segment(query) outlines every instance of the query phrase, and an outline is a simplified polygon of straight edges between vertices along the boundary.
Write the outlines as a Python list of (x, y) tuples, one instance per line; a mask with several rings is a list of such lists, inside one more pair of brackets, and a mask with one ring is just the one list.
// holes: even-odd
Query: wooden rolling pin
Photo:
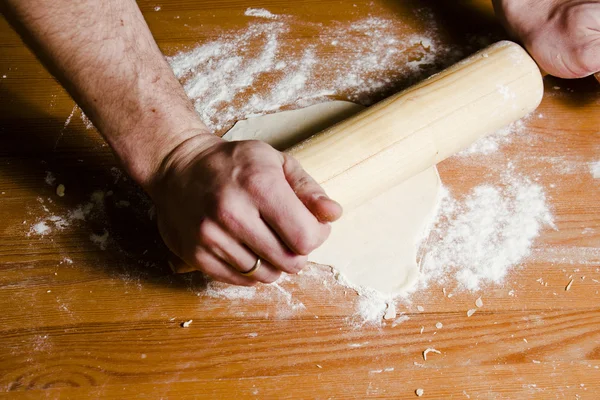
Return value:
[(391, 97), (294, 146), (288, 150), (323, 187), (329, 195), (348, 209), (358, 205), (462, 150), (484, 135), (491, 133), (523, 117), (537, 108), (543, 96), (543, 83), (539, 68), (523, 48), (513, 42), (503, 41), (494, 44), (421, 83)]

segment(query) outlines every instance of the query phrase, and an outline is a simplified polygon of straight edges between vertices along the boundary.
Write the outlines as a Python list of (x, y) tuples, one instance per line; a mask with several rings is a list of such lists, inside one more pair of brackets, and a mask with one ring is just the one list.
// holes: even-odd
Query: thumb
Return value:
[(302, 167), (299, 162), (289, 155), (284, 153), (284, 163), (283, 165), (284, 173), (288, 182), (298, 198), (317, 219), (323, 223), (333, 222), (339, 219), (342, 214), (342, 208), (340, 204), (328, 197), (323, 189)]

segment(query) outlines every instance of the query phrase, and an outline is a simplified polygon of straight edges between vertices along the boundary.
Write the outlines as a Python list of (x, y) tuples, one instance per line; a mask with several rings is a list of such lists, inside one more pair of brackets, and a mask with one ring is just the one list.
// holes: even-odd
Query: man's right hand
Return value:
[[(240, 285), (252, 285), (258, 281), (268, 283), (275, 281), (282, 272), (297, 273), (304, 267), (308, 254), (323, 243), (330, 233), (329, 223), (338, 219), (342, 212), (341, 206), (327, 196), (321, 187), (306, 173), (295, 159), (259, 141), (228, 142), (206, 133), (200, 133), (180, 145), (166, 157), (149, 191), (156, 205), (159, 229), (167, 246), (186, 263), (173, 266), (176, 272), (199, 270), (217, 280)], [(240, 274), (253, 268), (259, 256), (263, 265), (251, 278)]]

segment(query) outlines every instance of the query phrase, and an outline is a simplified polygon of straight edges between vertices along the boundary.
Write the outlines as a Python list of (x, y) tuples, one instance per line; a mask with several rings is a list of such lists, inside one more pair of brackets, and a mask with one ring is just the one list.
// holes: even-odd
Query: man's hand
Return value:
[(580, 78), (596, 73), (600, 71), (600, 0), (494, 0), (494, 5), (497, 13), (509, 31), (520, 39), (542, 69), (552, 75), (563, 78)]
[[(44, 61), (67, 88), (109, 143), (126, 170), (151, 196), (156, 204), (161, 234), (172, 251), (190, 265), (175, 269), (181, 272), (198, 269), (219, 280), (237, 284), (274, 281), (282, 271), (296, 273), (304, 266), (306, 256), (326, 239), (330, 229), (328, 224), (341, 216), (341, 206), (326, 197), (322, 189), (306, 174), (295, 160), (263, 143), (249, 142), (228, 143), (210, 134), (198, 116), (155, 42), (134, 0), (52, 0), (0, 0), (0, 9), (33, 45), (37, 55)], [(265, 263), (251, 278), (239, 273), (252, 269), (259, 256)]]
[[(177, 272), (200, 270), (218, 280), (239, 285), (250, 285), (258, 281), (268, 283), (275, 281), (282, 272), (297, 273), (304, 267), (308, 254), (324, 242), (330, 231), (329, 223), (339, 218), (342, 212), (339, 204), (328, 198), (322, 189), (300, 166), (291, 156), (281, 153), (264, 143), (255, 141), (227, 142), (213, 136), (202, 134), (179, 145), (165, 160), (157, 178), (149, 189), (156, 205), (160, 232), (169, 248), (185, 262), (174, 266)], [(246, 277), (239, 273), (251, 270), (258, 257), (262, 258), (262, 266), (253, 277)]]

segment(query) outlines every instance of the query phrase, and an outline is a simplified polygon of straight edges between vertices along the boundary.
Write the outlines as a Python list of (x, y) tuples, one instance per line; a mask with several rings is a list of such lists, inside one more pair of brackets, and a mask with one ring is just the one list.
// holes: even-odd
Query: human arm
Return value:
[[(339, 218), (341, 210), (301, 168), (294, 160), (264, 144), (256, 142), (227, 143), (212, 135), (197, 115), (155, 42), (134, 0), (53, 0), (1, 0), (4, 12), (40, 58), (68, 90), (105, 138), (128, 173), (149, 193), (156, 205), (160, 231), (168, 246), (193, 269), (199, 269), (220, 280), (240, 284), (251, 284), (257, 281), (270, 282), (279, 276), (280, 271), (297, 272), (305, 263), (307, 254), (323, 242), (329, 233), (329, 222)], [(261, 273), (252, 278), (244, 277), (236, 271), (250, 270), (258, 255), (265, 260)]]

